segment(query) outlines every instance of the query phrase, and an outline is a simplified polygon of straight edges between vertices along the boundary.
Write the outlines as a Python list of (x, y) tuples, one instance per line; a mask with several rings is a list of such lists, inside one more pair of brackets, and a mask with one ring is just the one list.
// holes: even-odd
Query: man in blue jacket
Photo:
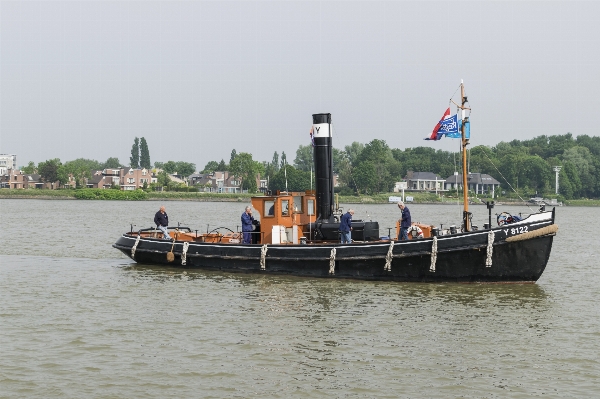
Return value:
[(408, 240), (408, 229), (410, 228), (411, 224), (411, 217), (409, 209), (406, 207), (402, 201), (398, 201), (398, 206), (401, 210), (402, 214), (400, 222), (400, 231), (401, 235), (400, 239), (403, 240)]
[(241, 219), (243, 236), (243, 243), (252, 243), (252, 237), (251, 233), (253, 229), (253, 225), (254, 219), (252, 216), (251, 206), (247, 206), (244, 213), (241, 215)]
[(163, 235), (163, 239), (167, 240), (171, 240), (171, 238), (168, 234), (167, 232), (168, 220), (168, 215), (166, 214), (165, 207), (161, 206), (159, 210), (155, 215), (154, 221), (158, 228), (158, 229), (162, 231)]
[(341, 233), (341, 244), (347, 243), (352, 243), (351, 237), (351, 233), (352, 227), (351, 228), (352, 217), (354, 213), (354, 209), (349, 209), (347, 213), (344, 214), (341, 218), (340, 227), (339, 229)]

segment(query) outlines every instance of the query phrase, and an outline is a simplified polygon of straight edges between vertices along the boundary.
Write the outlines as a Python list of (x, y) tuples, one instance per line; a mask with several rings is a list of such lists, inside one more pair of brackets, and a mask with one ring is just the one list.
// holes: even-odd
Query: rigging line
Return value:
[(484, 150), (481, 150), (492, 165), (509, 186), (526, 205), (532, 212), (535, 212), (527, 203), (518, 193), (512, 186), (508, 181), (502, 174)]
[[(451, 97), (449, 101), (452, 102), (453, 102), (453, 99), (456, 94), (460, 88), (461, 87), (460, 83), (457, 88)], [(462, 99), (461, 100), (462, 102)]]

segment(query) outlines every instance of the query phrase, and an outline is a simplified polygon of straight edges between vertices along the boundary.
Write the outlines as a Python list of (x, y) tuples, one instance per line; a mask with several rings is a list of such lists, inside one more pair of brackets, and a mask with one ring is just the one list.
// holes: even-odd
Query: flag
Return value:
[(438, 139), (445, 135), (454, 138), (457, 133), (459, 135), (455, 137), (460, 137), (459, 124), (457, 114), (443, 120), (439, 124), (440, 126), (437, 133)]
[(426, 140), (438, 140), (438, 132), (441, 126), (442, 121), (449, 117), (450, 113), (450, 108), (447, 108), (447, 109), (444, 113), (441, 119), (435, 127), (432, 132), (432, 133), (429, 138), (424, 139)]
[[(443, 134), (444, 135), (449, 138), (462, 138), (461, 130), (462, 128), (462, 121), (458, 119), (458, 130), (455, 132), (450, 132), (446, 134), (438, 133), (438, 137), (441, 138)], [(468, 119), (465, 123), (465, 137), (466, 139), (470, 139), (470, 123)]]
[[(458, 115), (449, 116), (449, 107), (446, 111), (442, 120), (440, 120), (434, 129), (430, 137), (429, 137), (424, 140), (440, 140), (444, 136), (451, 138), (462, 138), (461, 130), (462, 126), (462, 120), (458, 119)], [(467, 120), (465, 123), (465, 138), (470, 140), (470, 122)]]

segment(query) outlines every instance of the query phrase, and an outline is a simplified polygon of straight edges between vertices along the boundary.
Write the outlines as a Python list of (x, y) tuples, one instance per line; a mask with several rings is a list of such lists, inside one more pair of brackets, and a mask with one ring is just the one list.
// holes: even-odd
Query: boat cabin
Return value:
[(251, 202), (253, 207), (257, 210), (260, 215), (260, 238), (258, 238), (257, 243), (268, 244), (300, 244), (310, 223), (314, 223), (316, 218), (316, 208), (314, 191), (308, 190), (305, 192), (284, 192), (276, 191), (274, 195), (269, 195), (257, 197), (252, 197)]

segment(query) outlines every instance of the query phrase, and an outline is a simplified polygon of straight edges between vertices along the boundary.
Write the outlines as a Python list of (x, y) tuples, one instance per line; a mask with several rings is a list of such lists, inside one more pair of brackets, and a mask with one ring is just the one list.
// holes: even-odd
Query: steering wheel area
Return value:
[(222, 230), (225, 230), (231, 233), (235, 236), (237, 234), (234, 231), (226, 227), (219, 227), (210, 231), (208, 234), (212, 234), (215, 233), (219, 235), (219, 241), (217, 242), (221, 242), (223, 235)]
[(503, 213), (497, 214), (497, 222), (499, 226), (503, 226), (503, 225), (511, 223), (513, 220), (512, 216), (510, 213), (506, 212), (501, 212)]

